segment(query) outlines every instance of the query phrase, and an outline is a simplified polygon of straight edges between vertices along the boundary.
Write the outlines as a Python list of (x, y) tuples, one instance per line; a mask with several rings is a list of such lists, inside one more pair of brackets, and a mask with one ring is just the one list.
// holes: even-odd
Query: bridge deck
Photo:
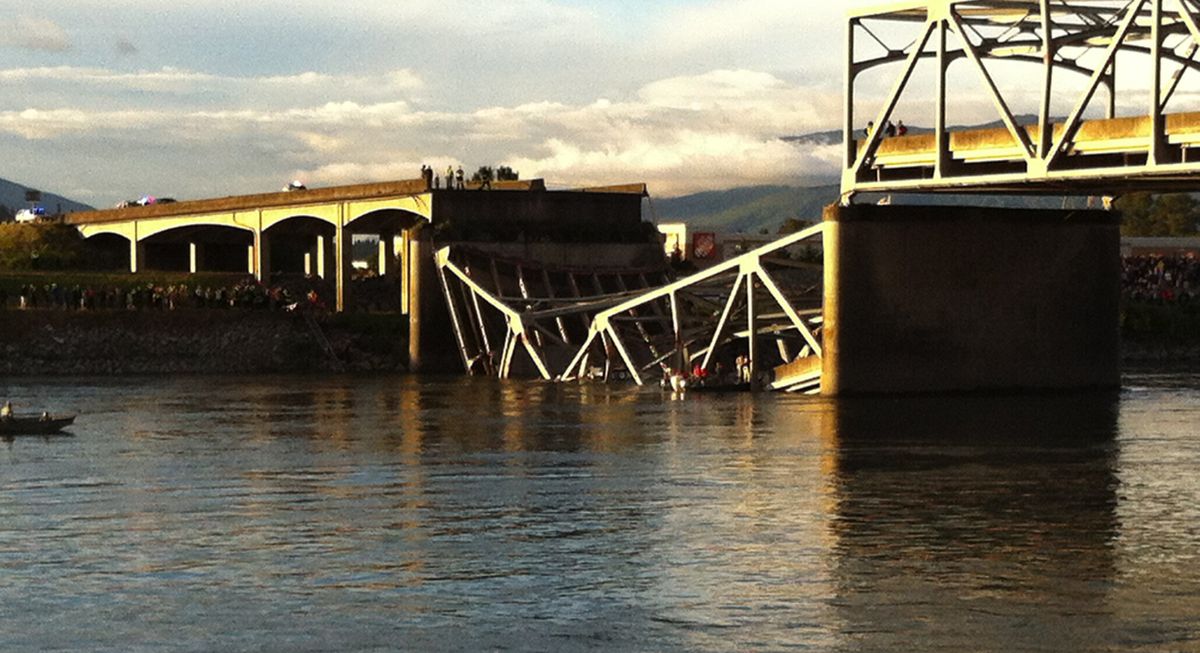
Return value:
[[(952, 174), (936, 179), (933, 172), (937, 163), (936, 135), (931, 133), (883, 138), (869, 169), (870, 178), (855, 183), (855, 191), (919, 190), (924, 191), (979, 191), (1059, 192), (1064, 190), (1111, 194), (1122, 189), (1128, 180), (1120, 179), (1122, 168), (1130, 179), (1139, 178), (1137, 185), (1149, 189), (1194, 186), (1195, 173), (1200, 170), (1200, 158), (1192, 149), (1200, 146), (1200, 111), (1165, 115), (1165, 133), (1171, 159), (1164, 164), (1147, 165), (1153, 121), (1147, 116), (1090, 120), (1081, 124), (1063, 158), (1061, 167), (1039, 177), (1027, 174), (1024, 167), (1026, 159), (1021, 146), (1005, 127), (949, 132), (949, 154), (954, 166)], [(1032, 143), (1038, 143), (1042, 132), (1038, 125), (1022, 126)], [(1063, 124), (1055, 124), (1051, 141), (1057, 141), (1063, 130)], [(860, 156), (866, 143), (860, 140), (855, 143), (855, 150)]]
[(415, 179), (354, 185), (225, 197), (221, 198), (173, 202), (114, 209), (79, 212), (68, 214), (65, 221), (69, 224), (79, 225), (129, 221), (142, 219), (230, 212), (272, 207), (360, 200), (401, 195), (416, 195), (430, 192), (423, 180)]

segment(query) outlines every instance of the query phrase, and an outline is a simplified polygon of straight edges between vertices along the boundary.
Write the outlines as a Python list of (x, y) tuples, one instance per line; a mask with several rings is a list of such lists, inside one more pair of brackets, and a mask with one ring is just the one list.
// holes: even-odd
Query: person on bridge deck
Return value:
[(456, 187), (459, 191), (464, 189), (464, 172), (460, 164), (455, 174), (456, 183)]
[(454, 171), (452, 165), (447, 167), (445, 178), (445, 184), (447, 190), (453, 189)]
[(2, 407), (0, 407), (0, 419), (12, 419), (13, 415), (12, 405), (10, 401), (6, 401)]
[(898, 121), (897, 128), (897, 136), (903, 136), (907, 135), (908, 131), (908, 127), (904, 124), (902, 120)]
[(870, 120), (864, 130), (864, 134), (868, 139), (874, 131), (874, 122)]
[(890, 137), (894, 137), (896, 134), (896, 126), (889, 120), (885, 128), (885, 136)]

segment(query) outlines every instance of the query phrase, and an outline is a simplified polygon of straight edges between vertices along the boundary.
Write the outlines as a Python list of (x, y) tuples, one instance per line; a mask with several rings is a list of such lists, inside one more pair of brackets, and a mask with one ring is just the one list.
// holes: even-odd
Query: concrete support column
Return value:
[(405, 229), (401, 234), (398, 245), (399, 253), (398, 263), (401, 276), (400, 284), (401, 300), (401, 314), (408, 315), (410, 311), (411, 283), (412, 269), (411, 242), (412, 229)]
[(253, 243), (247, 246), (247, 272), (248, 274), (257, 276), (257, 255), (255, 246)]
[(189, 242), (189, 273), (194, 274), (200, 272), (203, 268), (204, 247), (203, 243), (194, 242)]
[(338, 312), (343, 312), (351, 306), (350, 297), (350, 287), (352, 268), (352, 233), (339, 225), (336, 232), (335, 239), (336, 277), (336, 293), (337, 299), (336, 306)]
[(257, 256), (255, 274), (256, 279), (261, 282), (269, 282), (271, 273), (271, 256), (270, 239), (263, 233), (260, 232), (255, 234), (255, 243), (257, 252)]
[(394, 267), (392, 263), (394, 255), (394, 245), (395, 235), (390, 232), (384, 232), (379, 234), (378, 251), (378, 275), (384, 276), (392, 272)]
[(318, 235), (316, 238), (315, 252), (316, 264), (315, 273), (318, 277), (323, 279), (327, 278), (326, 255), (326, 238), (322, 235)]
[(953, 207), (886, 206), (835, 207), (826, 208), (823, 391), (828, 394), (853, 394), (1109, 388), (1119, 387), (1120, 238), (1118, 214), (1102, 211), (1047, 211)]
[(432, 247), (422, 233), (414, 235), (407, 229), (405, 235), (409, 243), (406, 268), (407, 280), (404, 296), (408, 304), (409, 326), (409, 369), (413, 372), (421, 372), (424, 367), (424, 346), (425, 334), (423, 329), (424, 305), (422, 298), (426, 277), (423, 273), (424, 267), (422, 263), (426, 257), (432, 257)]
[(145, 263), (145, 245), (134, 238), (130, 243), (130, 273), (137, 273), (141, 271)]

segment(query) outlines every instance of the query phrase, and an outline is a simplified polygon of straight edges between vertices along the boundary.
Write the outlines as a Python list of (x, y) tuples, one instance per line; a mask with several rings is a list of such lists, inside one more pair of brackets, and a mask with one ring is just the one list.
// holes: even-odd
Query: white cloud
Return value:
[(252, 77), (225, 76), (171, 67), (131, 72), (92, 67), (57, 66), (0, 70), (0, 81), (25, 83), (36, 93), (51, 87), (61, 89), (64, 84), (74, 84), (95, 89), (158, 92), (194, 93), (203, 90), (218, 91), (245, 96), (263, 97), (265, 93), (289, 94), (319, 92), (379, 97), (416, 90), (424, 87), (424, 81), (415, 71), (404, 69), (391, 71), (375, 76), (337, 76), (310, 71), (287, 75)]
[(10, 19), (0, 19), (0, 45), (13, 46), (24, 49), (52, 52), (63, 52), (71, 49), (71, 42), (65, 30), (56, 23), (50, 20), (28, 16), (18, 16)]
[[(103, 185), (115, 189), (112, 197), (80, 198), (103, 206), (136, 191), (184, 197), (203, 197), (217, 183), (225, 184), (223, 194), (261, 190), (269, 180), (299, 175), (315, 186), (414, 177), (421, 163), (444, 166), (511, 165), (527, 177), (539, 176), (556, 185), (584, 185), (647, 181), (655, 194), (664, 195), (747, 184), (795, 182), (813, 175), (828, 176), (837, 170), (837, 151), (803, 151), (779, 137), (834, 126), (840, 102), (835, 93), (795, 86), (769, 74), (750, 70), (720, 70), (653, 81), (624, 99), (596, 99), (587, 103), (539, 102), (459, 112), (422, 111), (407, 100), (362, 101), (346, 99), (287, 106), (277, 96), (265, 106), (249, 106), (250, 98), (237, 95), (210, 108), (172, 107), (148, 97), (137, 106), (95, 109), (27, 109), (0, 111), (0, 132), (80, 151), (104, 142), (111, 165), (100, 173), (108, 177)], [(373, 78), (306, 73), (289, 78), (242, 79), (174, 69), (125, 74), (95, 68), (48, 68), (0, 71), (0, 80), (56, 79), (123, 84), (133, 87), (212, 85), (227, 89), (252, 87), (267, 95), (271, 87), (313, 86), (323, 91), (301, 97), (313, 97), (384, 82), (406, 88), (424, 84), (418, 76), (404, 70)], [(220, 167), (227, 179), (175, 179), (169, 189), (142, 188), (159, 174), (163, 158), (173, 159), (172, 167), (187, 169), (198, 160)], [(78, 177), (63, 184), (79, 187), (100, 185)], [(142, 158), (145, 150), (159, 153), (153, 161)]]

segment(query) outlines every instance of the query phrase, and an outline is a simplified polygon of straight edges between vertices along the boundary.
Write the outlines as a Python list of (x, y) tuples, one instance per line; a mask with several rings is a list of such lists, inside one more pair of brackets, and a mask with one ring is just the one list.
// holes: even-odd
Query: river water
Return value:
[(662, 651), (1200, 651), (1200, 375), (1137, 374), (1120, 394), (830, 400), (791, 396), (691, 395), (679, 401), (654, 389), (405, 377), (357, 379), (219, 377), (0, 381), (0, 394), (23, 406), (81, 413), (73, 436), (0, 442), (0, 651), (369, 651), (373, 650)]

